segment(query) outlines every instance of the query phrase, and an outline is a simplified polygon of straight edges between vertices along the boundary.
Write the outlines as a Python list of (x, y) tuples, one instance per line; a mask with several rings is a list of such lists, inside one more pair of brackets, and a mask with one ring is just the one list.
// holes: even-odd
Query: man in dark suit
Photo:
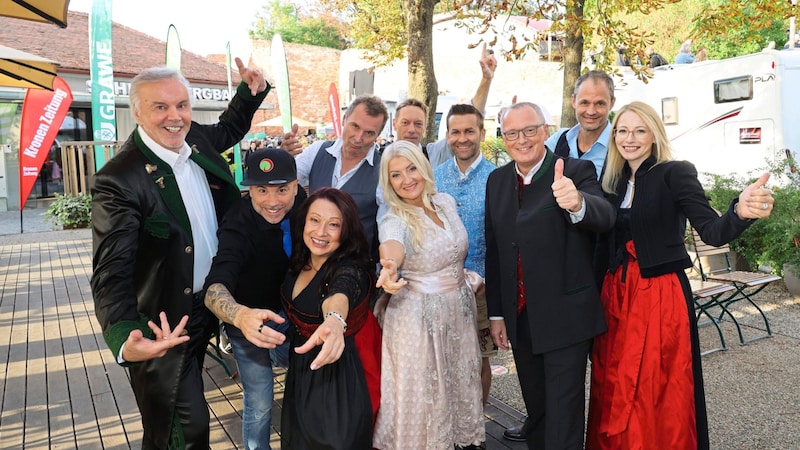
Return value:
[[(572, 99), (577, 124), (571, 128), (562, 128), (545, 140), (545, 146), (553, 151), (558, 156), (577, 158), (590, 161), (595, 165), (598, 180), (601, 179), (612, 131), (611, 123), (608, 116), (615, 103), (615, 91), (613, 78), (605, 72), (593, 70), (580, 76), (576, 81)], [(603, 236), (598, 236), (595, 251), (595, 274), (598, 285), (601, 285), (607, 264), (607, 242)], [(516, 441), (526, 441), (526, 434), (533, 424), (527, 418), (522, 425), (510, 427), (503, 432), (504, 438)]]
[(601, 304), (592, 269), (592, 245), (594, 233), (608, 231), (614, 225), (614, 209), (604, 198), (592, 162), (558, 157), (545, 148), (546, 124), (541, 109), (533, 103), (517, 103), (507, 109), (501, 120), (504, 143), (513, 162), (495, 171), (488, 177), (486, 195), (486, 290), (493, 339), (500, 348), (508, 349), (511, 341), (523, 397), (534, 427), (527, 435), (528, 447), (538, 449), (582, 449), (584, 433), (584, 384), (587, 359), (593, 337), (606, 330)]
[(236, 62), (243, 82), (216, 125), (201, 125), (192, 121), (189, 83), (179, 72), (165, 67), (146, 69), (133, 79), (130, 95), (132, 111), (138, 125), (121, 149), (92, 179), (93, 269), (91, 283), (97, 318), (103, 330), (105, 341), (119, 363), (129, 369), (131, 384), (141, 413), (144, 432), (142, 449), (184, 448), (209, 448), (209, 417), (204, 395), (201, 368), (210, 333), (218, 323), (204, 306), (202, 287), (217, 248), (216, 232), (219, 221), (229, 206), (241, 196), (221, 153), (241, 140), (249, 129), (253, 116), (269, 90), (262, 73), (245, 67), (237, 57)]

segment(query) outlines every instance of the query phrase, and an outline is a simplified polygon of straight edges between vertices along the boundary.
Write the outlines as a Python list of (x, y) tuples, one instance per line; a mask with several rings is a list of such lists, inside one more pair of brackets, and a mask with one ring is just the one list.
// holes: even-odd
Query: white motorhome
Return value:
[(663, 66), (655, 69), (653, 77), (645, 84), (627, 70), (621, 82), (616, 80), (616, 109), (634, 100), (644, 101), (654, 107), (660, 114), (675, 151), (675, 158), (691, 161), (699, 171), (723, 175), (733, 173), (744, 175), (764, 168), (768, 159), (785, 158), (790, 154), (795, 160), (800, 149), (800, 50), (767, 51), (723, 60), (712, 60), (691, 64)]

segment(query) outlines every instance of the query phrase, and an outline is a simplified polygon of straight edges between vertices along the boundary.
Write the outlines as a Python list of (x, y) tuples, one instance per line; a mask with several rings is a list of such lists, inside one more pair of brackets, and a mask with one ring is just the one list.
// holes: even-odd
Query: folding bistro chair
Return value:
[[(712, 324), (716, 327), (720, 340), (721, 346), (702, 352), (701, 355), (705, 355), (713, 352), (726, 350), (727, 348), (723, 334), (719, 324), (719, 320), (710, 313), (709, 309), (720, 305), (718, 300), (722, 295), (730, 292), (736, 289), (733, 285), (726, 283), (722, 283), (697, 280), (690, 280), (690, 284), (692, 292), (698, 326)], [(701, 315), (708, 317), (709, 321), (700, 322)], [(730, 314), (724, 307), (723, 312)], [(734, 321), (736, 320), (731, 316)]]
[[(766, 273), (759, 272), (737, 271), (732, 269), (729, 256), (730, 249), (727, 244), (721, 247), (714, 247), (703, 242), (696, 230), (692, 228), (698, 267), (703, 280), (722, 282), (730, 283), (736, 290), (716, 301), (723, 311), (719, 313), (718, 320), (726, 313), (732, 318), (735, 325), (742, 345), (752, 341), (772, 336), (768, 320), (764, 312), (752, 298), (770, 283), (781, 279), (781, 277)], [(727, 308), (732, 304), (741, 300), (745, 300), (757, 310), (763, 319), (767, 333), (745, 340), (739, 323)], [(702, 267), (701, 256), (711, 256), (713, 255), (724, 255), (725, 267), (717, 270), (706, 272)]]

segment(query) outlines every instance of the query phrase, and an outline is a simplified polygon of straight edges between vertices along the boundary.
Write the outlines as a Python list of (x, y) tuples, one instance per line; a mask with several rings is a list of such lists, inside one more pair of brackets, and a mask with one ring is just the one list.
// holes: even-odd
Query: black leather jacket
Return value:
[[(141, 329), (147, 338), (153, 335), (146, 324), (149, 319), (159, 324), (158, 314), (163, 310), (173, 328), (183, 316), (192, 314), (193, 284), (193, 258), (194, 246), (188, 217), (171, 168), (146, 147), (135, 130), (119, 151), (91, 180), (93, 237), (93, 273), (91, 284), (97, 318), (102, 328), (105, 340), (116, 360), (121, 346), (133, 329)], [(268, 90), (253, 98), (246, 85), (240, 84), (236, 94), (216, 125), (202, 125), (193, 122), (185, 140), (193, 150), (191, 159), (204, 169), (210, 186), (218, 221), (240, 195), (226, 163), (219, 154), (240, 141), (248, 131), (253, 116)], [(167, 448), (181, 369), (187, 359), (188, 344), (172, 348), (164, 357), (139, 363), (123, 364), (129, 367), (133, 389), (142, 415), (145, 446)], [(192, 342), (196, 339), (208, 340), (208, 336), (192, 336)], [(207, 314), (205, 307), (199, 315)]]

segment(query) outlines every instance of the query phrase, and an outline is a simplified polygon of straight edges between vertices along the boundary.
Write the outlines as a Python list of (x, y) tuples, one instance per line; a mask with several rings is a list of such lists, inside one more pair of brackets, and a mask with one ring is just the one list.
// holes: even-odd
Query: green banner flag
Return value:
[(271, 43), (271, 50), (272, 72), (275, 82), (274, 88), (276, 90), (279, 102), (279, 108), (285, 133), (291, 132), (292, 126), (292, 115), (289, 74), (287, 58), (283, 41), (279, 33), (275, 33)]
[(166, 61), (165, 65), (180, 72), (181, 68), (181, 50), (182, 52), (179, 36), (176, 27), (172, 24), (170, 24), (168, 30), (166, 42)]
[[(243, 179), (242, 160), (241, 152), (239, 144), (236, 144), (233, 148), (233, 171), (235, 180), (240, 189), (247, 189), (240, 185)], [(228, 42), (226, 46), (226, 55), (227, 77), (229, 99), (233, 99), (232, 78), (232, 63), (230, 47), (230, 42)]]
[[(93, 0), (89, 23), (89, 41), (92, 111), (93, 139), (97, 141), (116, 141), (115, 96), (112, 57), (112, 0)], [(95, 147), (95, 159), (96, 169), (100, 169), (105, 163), (104, 149), (100, 147)]]

